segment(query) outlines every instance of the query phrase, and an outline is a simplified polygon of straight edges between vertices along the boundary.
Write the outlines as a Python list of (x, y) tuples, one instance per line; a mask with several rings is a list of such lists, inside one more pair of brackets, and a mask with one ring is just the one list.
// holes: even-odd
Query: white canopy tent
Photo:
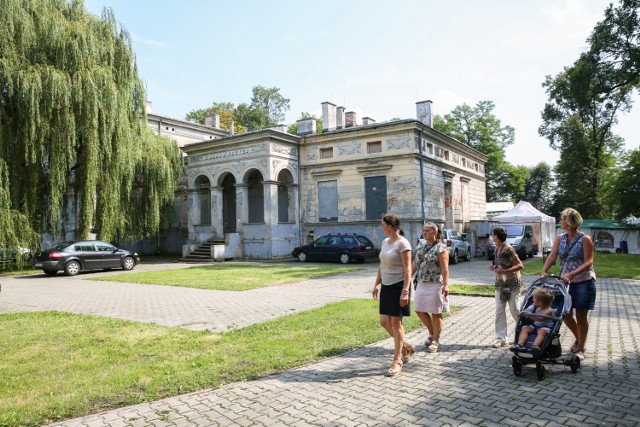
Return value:
[(533, 240), (543, 252), (549, 251), (553, 244), (556, 234), (556, 222), (554, 218), (539, 211), (529, 203), (525, 201), (520, 201), (517, 205), (507, 212), (493, 217), (492, 220), (501, 223), (515, 223), (528, 224), (532, 225), (534, 232)]

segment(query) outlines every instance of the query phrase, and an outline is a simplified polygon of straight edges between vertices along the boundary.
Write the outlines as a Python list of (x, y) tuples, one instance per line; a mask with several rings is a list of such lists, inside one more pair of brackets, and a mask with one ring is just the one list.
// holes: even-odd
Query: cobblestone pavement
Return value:
[[(596, 309), (590, 313), (591, 328), (587, 348), (587, 356), (579, 373), (574, 374), (564, 364), (546, 365), (548, 375), (540, 382), (533, 366), (524, 366), (520, 377), (514, 376), (511, 366), (511, 351), (492, 348), (494, 303), (492, 298), (453, 296), (451, 302), (463, 309), (446, 320), (440, 353), (428, 354), (421, 343), (427, 337), (423, 330), (409, 333), (408, 340), (418, 345), (418, 351), (399, 377), (387, 378), (383, 376), (391, 360), (392, 341), (388, 339), (348, 353), (257, 380), (244, 382), (105, 412), (54, 424), (60, 426), (200, 426), (208, 425), (239, 426), (259, 425), (272, 426), (500, 425), (560, 426), (571, 425), (613, 425), (640, 426), (640, 346), (636, 337), (640, 335), (640, 280), (599, 279)], [(223, 330), (311, 308), (346, 298), (368, 298), (377, 265), (366, 263), (366, 270), (330, 278), (312, 280), (242, 293), (242, 310), (225, 316), (216, 311), (217, 303), (229, 310), (228, 293), (177, 288), (87, 281), (88, 276), (74, 277), (3, 279), (0, 312), (51, 309), (100, 315), (198, 329)], [(474, 261), (451, 266), (452, 283), (492, 283), (492, 275), (486, 268), (487, 261)], [(571, 344), (570, 334), (564, 326), (561, 330), (563, 349)], [(529, 285), (536, 277), (526, 275), (525, 282)]]

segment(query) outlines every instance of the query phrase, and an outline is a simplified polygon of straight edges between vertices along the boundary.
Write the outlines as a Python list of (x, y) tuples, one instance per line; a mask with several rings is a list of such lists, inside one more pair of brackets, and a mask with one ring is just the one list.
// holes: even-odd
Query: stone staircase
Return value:
[(200, 244), (192, 251), (185, 257), (180, 259), (181, 262), (200, 263), (211, 262), (215, 261), (214, 260), (211, 255), (211, 247), (214, 245), (225, 245), (225, 239), (210, 239)]

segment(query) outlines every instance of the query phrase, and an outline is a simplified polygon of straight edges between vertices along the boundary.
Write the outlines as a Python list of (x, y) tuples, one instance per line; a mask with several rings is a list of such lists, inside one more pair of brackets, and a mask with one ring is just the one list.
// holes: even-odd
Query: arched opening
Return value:
[(614, 239), (612, 235), (608, 232), (601, 230), (597, 232), (595, 244), (596, 248), (608, 249), (612, 249), (614, 246)]
[(278, 208), (278, 222), (283, 223), (292, 222), (292, 218), (291, 207), (293, 204), (291, 199), (292, 195), (291, 187), (294, 182), (293, 176), (289, 170), (285, 169), (279, 173), (277, 178), (278, 184), (277, 202)]
[(263, 176), (259, 170), (253, 170), (246, 175), (246, 181), (248, 193), (248, 223), (264, 223), (264, 201)]
[(236, 233), (236, 186), (235, 188), (236, 181), (235, 177), (229, 173), (224, 178), (221, 183), (222, 189), (222, 198), (223, 204), (222, 208), (223, 226), (223, 231), (226, 233)]
[(198, 225), (211, 225), (211, 191), (210, 189), (211, 185), (209, 179), (205, 176), (200, 175), (196, 178), (195, 185), (197, 192), (197, 198), (199, 217), (197, 221)]

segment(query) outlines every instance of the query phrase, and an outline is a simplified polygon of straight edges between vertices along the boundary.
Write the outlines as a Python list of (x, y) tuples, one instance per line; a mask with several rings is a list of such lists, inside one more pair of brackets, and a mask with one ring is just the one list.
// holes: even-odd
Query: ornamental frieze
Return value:
[(295, 147), (287, 146), (279, 144), (271, 144), (271, 151), (275, 153), (287, 155), (292, 156), (297, 156), (297, 148)]
[(394, 149), (411, 148), (411, 140), (410, 136), (402, 136), (400, 137), (387, 139), (387, 145), (389, 149)]
[(261, 144), (252, 146), (235, 149), (216, 152), (201, 155), (190, 157), (190, 161), (197, 162), (201, 162), (209, 160), (227, 159), (236, 157), (256, 154), (263, 153), (267, 151), (267, 144)]
[(361, 152), (361, 144), (354, 144), (350, 145), (341, 145), (337, 147), (338, 149), (338, 154), (339, 156), (348, 155), (360, 154)]

